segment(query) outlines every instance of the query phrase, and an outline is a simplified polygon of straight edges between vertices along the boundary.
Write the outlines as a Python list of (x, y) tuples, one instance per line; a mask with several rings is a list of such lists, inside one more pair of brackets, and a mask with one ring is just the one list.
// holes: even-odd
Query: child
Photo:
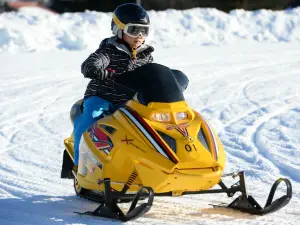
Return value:
[(117, 7), (112, 16), (111, 30), (115, 36), (103, 40), (98, 49), (87, 58), (83, 63), (81, 67), (81, 71), (84, 77), (92, 79), (88, 85), (84, 96), (83, 109), (83, 115), (78, 118), (74, 121), (74, 172), (77, 173), (79, 154), (79, 143), (83, 132), (95, 122), (99, 117), (123, 104), (134, 96), (135, 92), (133, 90), (114, 84), (114, 79), (118, 76), (122, 76), (123, 72), (131, 71), (142, 65), (153, 62), (153, 58), (151, 54), (154, 50), (153, 47), (146, 45), (144, 42), (149, 33), (150, 23), (149, 17), (145, 9), (138, 5), (131, 3), (127, 3)]

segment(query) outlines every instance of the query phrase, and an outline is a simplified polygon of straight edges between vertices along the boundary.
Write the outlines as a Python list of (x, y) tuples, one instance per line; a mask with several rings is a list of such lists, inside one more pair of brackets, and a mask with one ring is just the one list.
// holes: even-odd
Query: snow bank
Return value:
[[(300, 8), (282, 11), (261, 10), (253, 11), (236, 10), (232, 11), (228, 14), (215, 9), (201, 8), (194, 8), (196, 9), (184, 10), (149, 11), (152, 24), (152, 30), (151, 35), (147, 41), (157, 47), (166, 47), (196, 45), (216, 45), (232, 43), (241, 40), (250, 40), (256, 42), (300, 42)], [(4, 52), (27, 51), (47, 51), (60, 50), (69, 51), (89, 49), (93, 49), (97, 47), (101, 39), (111, 35), (110, 27), (111, 13), (104, 13), (89, 11), (82, 13), (67, 13), (60, 15), (56, 14), (52, 14), (44, 10), (23, 8), (20, 12), (12, 12), (0, 14), (0, 51)]]

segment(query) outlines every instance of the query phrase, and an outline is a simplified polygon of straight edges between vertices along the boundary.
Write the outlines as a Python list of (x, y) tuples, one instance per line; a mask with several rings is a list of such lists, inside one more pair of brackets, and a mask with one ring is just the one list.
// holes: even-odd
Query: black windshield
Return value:
[(133, 71), (123, 74), (116, 78), (115, 82), (121, 84), (134, 90), (138, 93), (138, 98), (142, 103), (146, 105), (151, 102), (157, 102), (168, 103), (182, 101), (184, 100), (183, 91), (188, 85), (188, 79), (185, 74), (180, 71), (176, 70), (172, 70), (165, 66), (158, 64), (154, 63), (150, 63), (137, 68)]

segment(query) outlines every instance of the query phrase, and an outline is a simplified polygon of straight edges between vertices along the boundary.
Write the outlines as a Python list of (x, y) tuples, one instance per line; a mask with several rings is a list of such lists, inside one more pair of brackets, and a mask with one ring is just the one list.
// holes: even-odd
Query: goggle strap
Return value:
[(114, 12), (112, 16), (113, 20), (118, 27), (119, 28), (123, 30), (125, 29), (126, 25), (119, 20), (115, 14)]

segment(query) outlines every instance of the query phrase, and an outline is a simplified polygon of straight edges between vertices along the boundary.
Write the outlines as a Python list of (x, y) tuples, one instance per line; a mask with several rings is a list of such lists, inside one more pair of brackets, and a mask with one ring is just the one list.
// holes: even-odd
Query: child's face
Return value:
[(137, 37), (132, 37), (126, 34), (123, 34), (123, 38), (125, 41), (126, 42), (132, 47), (135, 48), (139, 48), (137, 47), (141, 46), (145, 39), (144, 37), (140, 35)]

